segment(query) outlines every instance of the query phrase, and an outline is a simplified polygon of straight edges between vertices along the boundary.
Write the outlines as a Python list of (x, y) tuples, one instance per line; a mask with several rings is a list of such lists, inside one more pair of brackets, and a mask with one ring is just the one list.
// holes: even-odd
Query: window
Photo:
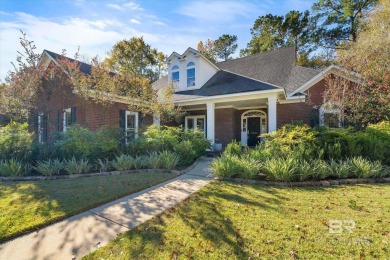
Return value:
[(47, 122), (46, 117), (43, 113), (39, 113), (38, 116), (37, 120), (38, 120), (37, 130), (38, 132), (38, 142), (40, 143), (44, 143), (48, 140), (46, 140), (47, 134)]
[(191, 87), (195, 86), (195, 66), (194, 62), (189, 62), (187, 65), (187, 87)]
[(342, 119), (340, 116), (340, 110), (337, 106), (332, 104), (328, 102), (328, 103), (322, 105), (319, 110), (320, 124), (320, 125), (329, 127), (330, 128), (338, 128), (342, 126)]
[(179, 80), (179, 67), (176, 65), (172, 67), (172, 81), (174, 82), (178, 82)]
[(67, 128), (71, 125), (72, 121), (72, 117), (71, 108), (70, 108), (63, 110), (63, 132), (66, 132)]
[(138, 112), (134, 112), (126, 111), (125, 123), (126, 139), (126, 144), (129, 144), (130, 142), (138, 137), (138, 129), (139, 117)]
[(204, 115), (200, 115), (198, 116), (186, 116), (185, 119), (185, 129), (188, 130), (197, 130), (205, 132), (205, 117)]

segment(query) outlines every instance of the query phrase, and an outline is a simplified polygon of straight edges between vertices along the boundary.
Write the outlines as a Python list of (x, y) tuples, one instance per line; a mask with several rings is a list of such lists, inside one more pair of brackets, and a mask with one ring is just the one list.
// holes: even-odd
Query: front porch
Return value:
[(275, 131), (277, 127), (277, 95), (273, 95), (265, 97), (251, 99), (239, 100), (226, 101), (226, 100), (206, 102), (202, 104), (185, 105), (181, 106), (182, 110), (186, 112), (185, 118), (183, 123), (186, 129), (197, 129), (205, 131), (206, 136), (214, 144), (216, 141), (223, 144), (223, 150), (232, 140), (237, 140), (244, 146), (255, 146), (260, 140), (258, 135), (270, 132)]

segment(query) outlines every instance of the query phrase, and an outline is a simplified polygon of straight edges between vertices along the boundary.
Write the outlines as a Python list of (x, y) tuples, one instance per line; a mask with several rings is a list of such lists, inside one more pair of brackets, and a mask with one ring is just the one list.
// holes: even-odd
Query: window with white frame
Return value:
[(63, 132), (66, 132), (67, 128), (71, 125), (72, 121), (72, 112), (71, 108), (68, 108), (63, 110)]
[(175, 64), (172, 68), (172, 81), (175, 82), (179, 82), (179, 67), (176, 65)]
[(185, 119), (185, 129), (188, 130), (197, 130), (205, 132), (206, 128), (205, 127), (206, 120), (205, 122), (205, 116), (203, 115), (198, 115), (196, 116), (186, 116)]
[(38, 122), (37, 126), (38, 134), (38, 142), (40, 143), (44, 143), (46, 142), (47, 130), (47, 121), (45, 115), (41, 112), (42, 113), (38, 113), (38, 119), (37, 117)]
[(125, 123), (126, 139), (126, 144), (129, 144), (130, 142), (138, 137), (139, 116), (139, 113), (137, 112), (126, 111)]
[(329, 102), (322, 105), (319, 110), (319, 121), (320, 125), (329, 127), (330, 128), (338, 128), (342, 127), (343, 120), (342, 119), (340, 110), (338, 106)]
[(187, 87), (191, 87), (195, 86), (195, 63), (193, 62), (189, 62), (187, 65)]

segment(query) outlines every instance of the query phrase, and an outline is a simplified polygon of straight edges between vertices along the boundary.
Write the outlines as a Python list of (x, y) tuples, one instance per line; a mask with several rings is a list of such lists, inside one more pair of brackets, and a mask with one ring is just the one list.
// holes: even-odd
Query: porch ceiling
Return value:
[[(268, 102), (267, 98), (263, 98), (261, 99), (243, 100), (237, 101), (221, 102), (215, 103), (215, 107), (216, 109), (221, 108), (226, 108), (231, 107), (237, 109), (242, 109), (254, 107), (266, 107)], [(206, 110), (206, 104), (199, 104), (195, 105), (187, 106), (182, 106), (183, 111), (184, 110)]]

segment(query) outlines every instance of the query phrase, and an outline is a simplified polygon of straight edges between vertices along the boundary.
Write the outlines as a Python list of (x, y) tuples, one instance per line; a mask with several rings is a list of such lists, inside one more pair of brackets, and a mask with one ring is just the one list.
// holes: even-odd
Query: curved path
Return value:
[(0, 259), (14, 260), (49, 259), (64, 259), (68, 260), (75, 259), (79, 259), (84, 255), (97, 249), (98, 247), (103, 246), (118, 235), (131, 229), (180, 202), (213, 180), (210, 169), (211, 159), (205, 158), (200, 160), (196, 167), (186, 174), (134, 194), (122, 198), (74, 216), (62, 221), (44, 228), (40, 230), (15, 239), (0, 245)]

